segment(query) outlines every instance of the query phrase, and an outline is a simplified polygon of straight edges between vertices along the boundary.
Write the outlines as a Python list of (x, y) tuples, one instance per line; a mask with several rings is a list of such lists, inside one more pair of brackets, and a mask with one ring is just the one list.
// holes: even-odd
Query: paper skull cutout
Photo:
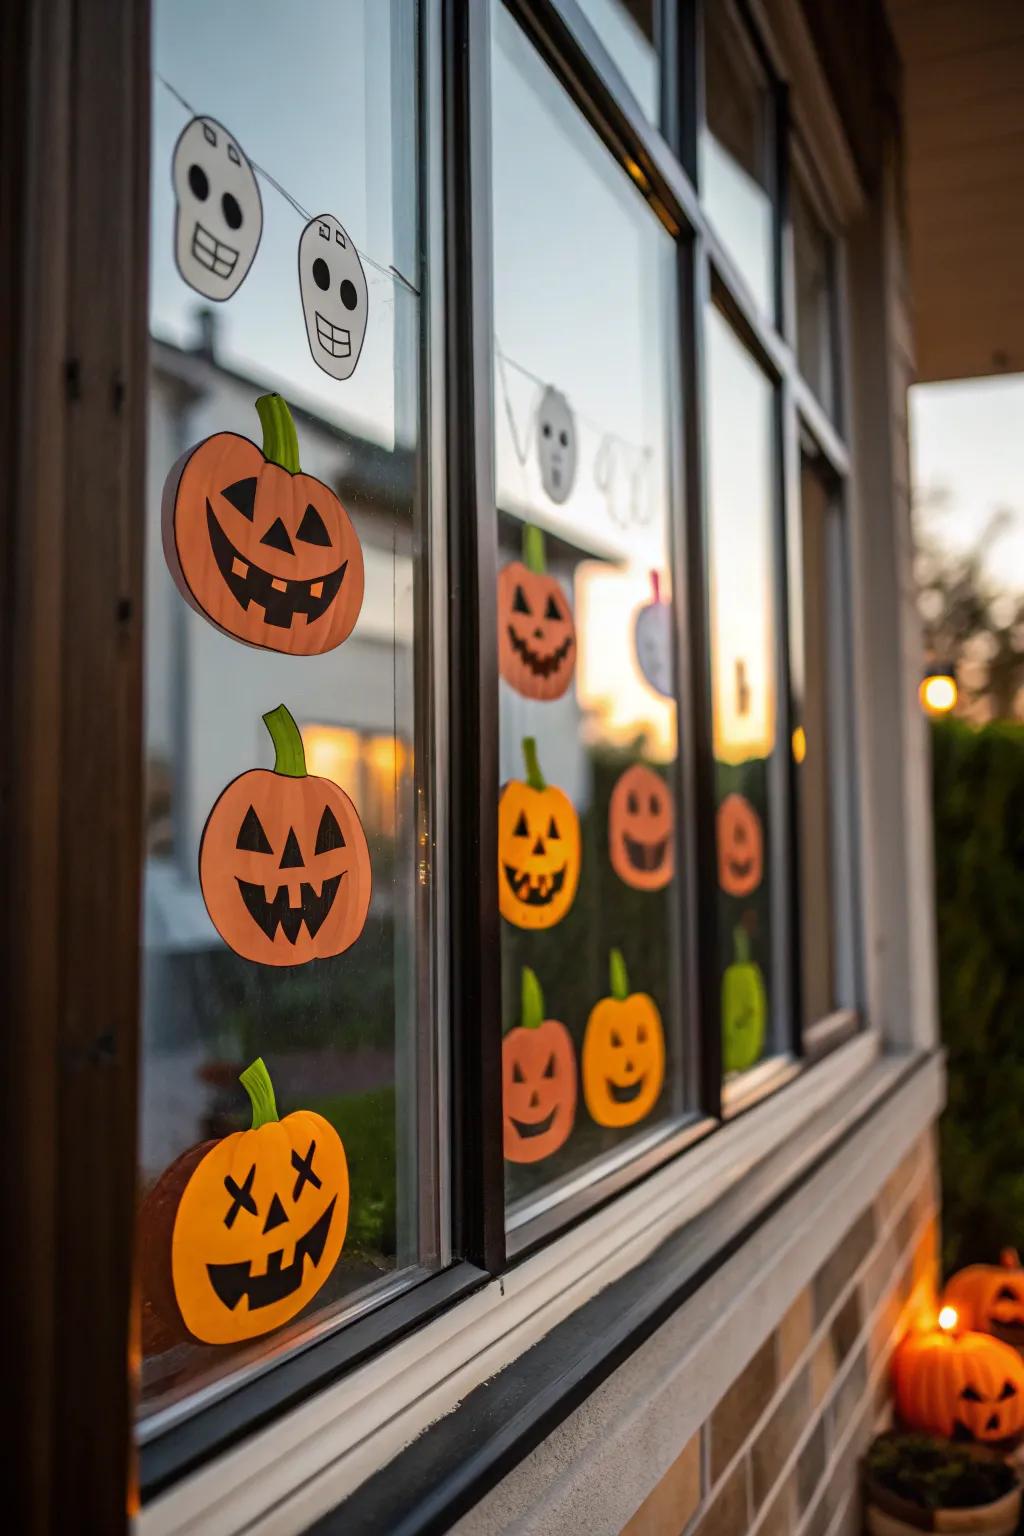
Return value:
[(299, 282), (308, 340), (312, 356), (319, 367), (335, 379), (344, 380), (352, 375), (358, 362), (366, 331), (368, 311), (368, 286), (358, 252), (340, 222), (330, 214), (320, 214), (311, 219), (302, 232), (298, 249)]
[(562, 504), (568, 499), (574, 483), (576, 468), (576, 432), (573, 414), (565, 396), (549, 384), (545, 389), (537, 412), (537, 433), (538, 455), (543, 488), (553, 503)]
[(653, 601), (640, 609), (635, 619), (634, 640), (637, 662), (646, 681), (653, 690), (665, 697), (673, 698), (673, 638), (671, 605), (661, 598), (659, 573), (652, 572)]
[(227, 130), (211, 117), (193, 117), (179, 137), (172, 158), (172, 179), (176, 199), (175, 250), (176, 265), (184, 281), (203, 296), (214, 301), (225, 301), (237, 291), (251, 267), (261, 239), (263, 220), (262, 202), (257, 180), (250, 162)]

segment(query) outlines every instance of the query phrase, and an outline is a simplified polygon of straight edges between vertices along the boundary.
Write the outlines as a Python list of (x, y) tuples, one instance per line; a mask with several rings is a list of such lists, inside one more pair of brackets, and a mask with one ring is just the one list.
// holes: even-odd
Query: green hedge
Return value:
[(944, 1253), (947, 1272), (973, 1261), (994, 1262), (1004, 1244), (1024, 1249), (1024, 724), (996, 723), (975, 731), (952, 719), (934, 725), (933, 755), (938, 944), (942, 1030), (948, 1057), (948, 1106), (941, 1123)]

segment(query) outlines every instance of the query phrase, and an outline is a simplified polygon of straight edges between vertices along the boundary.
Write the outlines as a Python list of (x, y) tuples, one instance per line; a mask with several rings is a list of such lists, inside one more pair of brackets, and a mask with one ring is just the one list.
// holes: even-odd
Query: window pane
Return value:
[(831, 238), (819, 218), (799, 176), (794, 172), (791, 181), (791, 198), (796, 296), (797, 349), (800, 370), (828, 412), (833, 413), (835, 404), (833, 345), (833, 254)]
[(708, 310), (710, 614), (714, 752), (716, 760), (719, 942), (722, 977), (723, 1062), (726, 1074), (747, 1070), (763, 1057), (785, 1048), (778, 995), (782, 977), (779, 970), (777, 822), (782, 808), (780, 745), (777, 738), (778, 629), (775, 598), (773, 391), (768, 381), (717, 309)]
[(415, 868), (430, 742), (418, 546), (423, 513), (416, 501), (420, 313), (414, 292), (389, 267), (419, 283), (413, 8), (374, 0), (322, 0), (294, 14), (233, 0), (159, 0), (154, 12), (151, 334), (145, 678), (147, 779), (140, 1154), (144, 1414), (151, 1414), (360, 1309), (441, 1258), (436, 1210), (422, 1201), (438, 1189), (424, 968), (431, 933)]
[(705, 50), (706, 126), (700, 138), (700, 165), (701, 195), (718, 230), (761, 311), (771, 317), (774, 310), (773, 182), (770, 174), (771, 156), (769, 98), (750, 43), (723, 5), (708, 7)]
[(579, 0), (580, 8), (586, 15), (650, 121), (657, 121), (659, 110), (659, 67), (655, 43), (654, 18), (655, 0)]
[(552, 1198), (663, 1132), (683, 1108), (679, 890), (673, 874), (678, 847), (678, 796), (666, 423), (672, 241), (499, 4), (493, 7), (495, 400), (499, 541), (500, 756), (504, 790), (499, 816), (507, 1198), (514, 1227), (543, 1195)]

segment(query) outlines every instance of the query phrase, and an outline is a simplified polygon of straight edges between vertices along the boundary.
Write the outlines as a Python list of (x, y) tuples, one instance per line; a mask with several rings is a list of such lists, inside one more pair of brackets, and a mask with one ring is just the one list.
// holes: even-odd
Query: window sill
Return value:
[[(274, 1509), (275, 1531), (302, 1530), (359, 1489), (359, 1505), (397, 1487), (390, 1471), (373, 1477), (432, 1424), (435, 1429), (407, 1452), (432, 1455), (428, 1440), (443, 1432), (449, 1442), (465, 1434), (466, 1414), (451, 1412), (473, 1391), (513, 1394), (498, 1416), (495, 1435), (481, 1436), (479, 1412), (471, 1445), (456, 1444), (453, 1461), (442, 1455), (428, 1480), (421, 1469), (414, 1486), (428, 1490), (423, 1508), (409, 1514), (409, 1532), (442, 1529), (510, 1468), (700, 1285), (812, 1171), (911, 1079), (923, 1084), (924, 1112), (934, 1116), (941, 1101), (941, 1064), (936, 1056), (880, 1055), (877, 1035), (862, 1033), (771, 1097), (717, 1130), (697, 1146), (541, 1250), (154, 1501), (138, 1519), (140, 1536), (164, 1536), (193, 1529), (201, 1518), (225, 1533), (247, 1530)], [(398, 1529), (376, 1506), (364, 1527), (351, 1504), (344, 1511), (345, 1530)], [(542, 1387), (537, 1375), (544, 1356), (554, 1377)], [(518, 1364), (521, 1360), (530, 1386), (523, 1397)], [(590, 1327), (595, 1308), (606, 1312), (611, 1299), (612, 1312)], [(442, 1523), (435, 1502), (444, 1498)]]

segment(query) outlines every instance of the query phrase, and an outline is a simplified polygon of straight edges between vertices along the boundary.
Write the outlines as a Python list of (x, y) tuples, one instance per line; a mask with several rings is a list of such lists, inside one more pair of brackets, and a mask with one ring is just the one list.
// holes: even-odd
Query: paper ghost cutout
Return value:
[(368, 314), (368, 286), (358, 252), (340, 222), (330, 214), (320, 214), (311, 219), (303, 230), (298, 247), (299, 286), (310, 350), (316, 365), (335, 379), (344, 380), (350, 377), (356, 368), (365, 336)]
[(565, 396), (551, 385), (545, 388), (537, 413), (537, 448), (542, 484), (547, 496), (557, 504), (565, 503), (571, 492), (576, 474), (576, 432), (573, 414)]
[(260, 242), (263, 224), (263, 209), (258, 183), (250, 162), (226, 129), (211, 117), (193, 117), (177, 140), (172, 161), (172, 179), (176, 200), (175, 257), (180, 276), (191, 287), (209, 300), (222, 301), (234, 295), (250, 270)]
[(659, 573), (652, 572), (653, 601), (640, 609), (635, 620), (634, 643), (637, 661), (644, 678), (653, 690), (665, 697), (673, 698), (673, 633), (671, 605), (661, 599)]

